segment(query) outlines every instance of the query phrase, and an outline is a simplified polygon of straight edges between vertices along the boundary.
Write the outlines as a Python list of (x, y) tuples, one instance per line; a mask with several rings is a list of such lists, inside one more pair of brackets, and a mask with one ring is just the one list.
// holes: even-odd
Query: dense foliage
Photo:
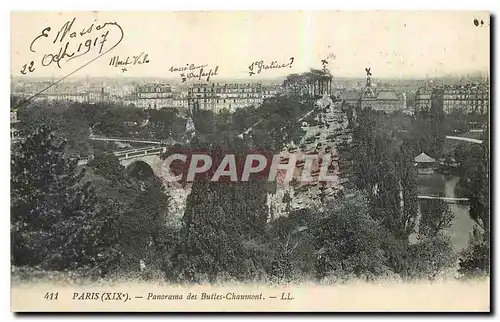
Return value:
[[(288, 215), (270, 220), (266, 196), (276, 187), (260, 182), (242, 184), (199, 181), (192, 185), (179, 226), (167, 224), (176, 220), (169, 211), (170, 193), (152, 172), (140, 171), (131, 176), (109, 150), (112, 146), (89, 141), (89, 135), (173, 139), (190, 148), (222, 147), (240, 151), (257, 147), (279, 152), (290, 141), (297, 143), (304, 134), (299, 123), (309, 111), (309, 121), (315, 117), (314, 99), (300, 92), (317, 76), (312, 70), (308, 75), (290, 75), (285, 82), (290, 93), (265, 100), (261, 106), (216, 114), (203, 110), (183, 112), (173, 108), (146, 110), (117, 105), (75, 103), (70, 105), (42, 102), (31, 104), (20, 109), (21, 126), (24, 132), (22, 140), (13, 146), (11, 176), (12, 265), (16, 266), (37, 267), (47, 270), (80, 270), (92, 275), (106, 276), (118, 272), (136, 272), (144, 277), (159, 277), (178, 283), (195, 283), (227, 281), (282, 282), (313, 280), (325, 283), (336, 283), (353, 279), (374, 280), (378, 278), (434, 279), (454, 268), (458, 260), (445, 233), (454, 218), (447, 204), (435, 201), (420, 203), (420, 217), (415, 168), (412, 159), (421, 152), (436, 156), (442, 155), (444, 117), (437, 109), (411, 118), (400, 114), (384, 115), (368, 110), (354, 112), (355, 106), (345, 106), (353, 133), (353, 144), (342, 153), (349, 156), (350, 188), (333, 200), (326, 200), (324, 209), (293, 210), (289, 205), (293, 197), (285, 195)], [(468, 277), (489, 273), (489, 147), (486, 143), (481, 146), (457, 149), (455, 154), (462, 176), (461, 184), (470, 194), (471, 203), (470, 216), (478, 224), (472, 233), (470, 245), (459, 257), (459, 272)], [(193, 118), (197, 137), (188, 143), (184, 139), (187, 117)], [(93, 156), (85, 166), (77, 166), (78, 158)]]

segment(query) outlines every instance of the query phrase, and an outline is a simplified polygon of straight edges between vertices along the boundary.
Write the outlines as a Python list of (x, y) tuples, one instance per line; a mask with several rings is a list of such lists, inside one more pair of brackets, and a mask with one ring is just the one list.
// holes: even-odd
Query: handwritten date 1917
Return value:
[[(102, 24), (97, 24), (93, 23), (89, 26), (84, 28), (80, 31), (74, 31), (75, 18), (70, 21), (66, 21), (58, 31), (53, 39), (51, 33), (52, 29), (50, 26), (43, 29), (40, 34), (34, 38), (29, 47), (30, 51), (35, 53), (37, 45), (45, 39), (52, 40), (51, 44), (46, 42), (42, 44), (46, 48), (51, 45), (56, 47), (54, 51), (45, 52), (40, 62), (43, 67), (48, 66), (54, 63), (61, 69), (61, 61), (67, 62), (73, 59), (84, 56), (94, 48), (98, 49), (96, 58), (102, 56), (116, 47), (122, 40), (124, 35), (123, 30), (117, 22), (106, 22)], [(30, 72), (34, 71), (34, 61), (23, 66), (21, 73), (26, 74), (27, 69)], [(113, 45), (107, 44), (110, 33), (116, 32), (119, 33), (118, 37), (112, 37), (116, 38)]]

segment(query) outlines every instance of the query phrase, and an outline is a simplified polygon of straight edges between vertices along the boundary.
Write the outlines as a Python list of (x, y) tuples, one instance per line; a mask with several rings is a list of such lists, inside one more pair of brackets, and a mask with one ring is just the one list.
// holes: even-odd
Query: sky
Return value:
[[(273, 78), (306, 71), (310, 68), (322, 68), (321, 60), (328, 57), (328, 68), (335, 77), (366, 77), (365, 68), (371, 68), (372, 77), (409, 78), (438, 77), (451, 74), (489, 71), (490, 51), (489, 13), (468, 11), (389, 11), (385, 12), (307, 11), (220, 11), (210, 12), (11, 12), (11, 76), (62, 78), (69, 74), (74, 77), (98, 76), (137, 77), (177, 77), (180, 73), (170, 71), (170, 67), (181, 67), (187, 64), (206, 65), (204, 73), (218, 66), (218, 75), (211, 78)], [(147, 53), (147, 63), (126, 66), (127, 70), (123, 72), (122, 67), (110, 66), (111, 57), (118, 56), (123, 60), (139, 55), (142, 61)], [(252, 62), (261, 61), (268, 65), (275, 60), (277, 65), (288, 64), (285, 68), (263, 70), (251, 76), (248, 69)], [(89, 51), (79, 57), (64, 57), (57, 63), (57, 55), (68, 43), (67, 54), (76, 54), (80, 44), (80, 54), (86, 51), (86, 42)], [(74, 24), (61, 42), (55, 38), (66, 22), (71, 22), (74, 17)], [(87, 30), (93, 24), (92, 30), (80, 36), (82, 30)], [(114, 22), (98, 30), (96, 26)], [(105, 36), (105, 43), (99, 44)]]

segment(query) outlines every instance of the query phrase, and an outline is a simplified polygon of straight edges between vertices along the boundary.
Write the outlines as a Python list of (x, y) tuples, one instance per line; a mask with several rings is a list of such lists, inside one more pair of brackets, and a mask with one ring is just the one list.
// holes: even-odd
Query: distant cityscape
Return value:
[[(11, 94), (25, 99), (55, 101), (62, 101), (87, 103), (112, 102), (144, 109), (159, 109), (168, 107), (186, 110), (195, 107), (219, 113), (225, 109), (233, 113), (236, 109), (259, 105), (266, 99), (287, 91), (282, 79), (253, 82), (249, 80), (240, 82), (228, 81), (181, 83), (171, 80), (134, 79), (88, 78), (65, 80), (54, 84), (54, 80), (13, 78), (11, 84)], [(307, 84), (299, 91), (319, 96), (326, 95), (364, 108), (369, 106), (373, 109), (388, 112), (401, 111), (412, 112), (420, 110), (428, 110), (433, 99), (442, 100), (444, 113), (460, 112), (486, 114), (489, 106), (489, 76), (477, 76), (419, 80), (383, 79), (372, 79), (371, 74), (365, 79), (348, 79), (329, 76), (313, 84)]]

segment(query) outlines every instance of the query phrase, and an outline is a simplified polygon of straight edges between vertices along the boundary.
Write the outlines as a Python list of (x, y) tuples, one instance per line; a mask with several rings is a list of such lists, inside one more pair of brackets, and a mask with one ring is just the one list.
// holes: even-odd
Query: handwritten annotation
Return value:
[[(52, 32), (53, 28), (50, 26), (46, 27), (34, 38), (30, 44), (29, 49), (32, 53), (37, 53), (37, 48), (43, 48), (43, 55), (39, 61), (35, 59), (23, 65), (20, 72), (24, 75), (35, 71), (38, 66), (46, 67), (52, 64), (56, 64), (58, 68), (62, 68), (61, 63), (66, 63), (74, 59), (85, 56), (94, 58), (89, 63), (93, 61), (114, 49), (122, 40), (124, 36), (124, 32), (120, 25), (116, 22), (105, 22), (101, 24), (96, 22), (81, 29), (77, 28), (75, 24), (76, 18), (65, 22), (57, 32)], [(47, 50), (48, 46), (54, 47), (54, 50)]]
[(209, 70), (205, 69), (208, 65), (207, 64), (201, 65), (189, 64), (185, 64), (187, 65), (181, 67), (177, 67), (171, 66), (169, 70), (171, 72), (182, 72), (178, 74), (181, 78), (182, 83), (187, 82), (187, 80), (192, 79), (210, 81), (212, 76), (218, 76), (219, 66), (215, 66), (215, 68), (210, 68)]
[(120, 57), (119, 56), (115, 56), (110, 59), (109, 65), (115, 67), (119, 67), (131, 65), (137, 65), (146, 64), (150, 62), (148, 58), (148, 54), (143, 52), (139, 55), (129, 56), (124, 59), (120, 59)]
[(288, 67), (291, 68), (294, 61), (294, 57), (291, 57), (289, 63), (278, 63), (278, 61), (272, 61), (270, 64), (266, 65), (263, 60), (253, 62), (248, 68), (249, 70), (249, 75), (251, 76), (255, 74), (259, 74), (264, 70), (277, 69), (284, 68)]
[(186, 64), (186, 66), (181, 67), (177, 67), (171, 66), (169, 70), (171, 72), (181, 72), (190, 71), (206, 67), (208, 66), (207, 64), (201, 65), (190, 64)]

